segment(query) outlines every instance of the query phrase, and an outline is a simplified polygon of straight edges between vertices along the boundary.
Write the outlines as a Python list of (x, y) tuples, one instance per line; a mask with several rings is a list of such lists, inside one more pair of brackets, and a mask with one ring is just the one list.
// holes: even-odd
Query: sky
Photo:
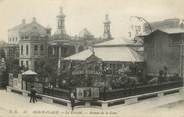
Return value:
[(105, 16), (105, 14), (109, 14), (109, 17), (111, 21), (111, 32), (113, 37), (116, 38), (123, 37), (127, 37), (128, 35), (130, 20), (130, 16), (138, 16), (143, 17), (149, 22), (161, 20), (171, 18), (183, 18), (184, 12), (184, 6), (183, 8), (184, 0), (0, 0), (0, 40), (7, 41), (7, 35), (8, 29), (12, 28), (12, 27), (21, 23), (22, 19), (26, 19), (26, 22), (29, 23), (32, 21), (32, 17), (36, 17), (39, 23), (46, 27), (48, 26), (52, 28), (52, 34), (56, 29), (57, 20), (56, 17), (59, 13), (59, 9), (62, 5), (66, 17), (65, 20), (66, 32), (70, 35), (74, 35), (79, 33), (82, 29), (87, 28), (94, 36), (98, 37), (103, 35), (103, 23)]

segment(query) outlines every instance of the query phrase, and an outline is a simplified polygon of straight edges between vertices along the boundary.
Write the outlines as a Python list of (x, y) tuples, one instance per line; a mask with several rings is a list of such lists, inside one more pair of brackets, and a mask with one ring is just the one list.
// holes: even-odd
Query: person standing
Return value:
[(75, 97), (74, 92), (71, 92), (70, 94), (70, 98), (72, 110), (74, 109), (75, 99)]
[(30, 103), (32, 103), (33, 102), (34, 104), (34, 88), (35, 87), (31, 86), (30, 95)]
[(36, 93), (37, 93), (35, 88), (33, 86), (33, 102), (37, 102), (37, 100)]

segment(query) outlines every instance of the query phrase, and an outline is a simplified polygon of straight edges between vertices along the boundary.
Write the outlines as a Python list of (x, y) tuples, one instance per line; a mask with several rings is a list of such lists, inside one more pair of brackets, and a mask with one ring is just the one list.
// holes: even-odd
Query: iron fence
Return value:
[(100, 97), (101, 100), (108, 100), (120, 98), (131, 96), (138, 95), (142, 94), (155, 92), (163, 90), (171, 89), (179, 87), (181, 87), (183, 83), (182, 84), (182, 80), (176, 80), (178, 81), (174, 81), (164, 82), (160, 84), (150, 84), (137, 86), (133, 88), (129, 88), (125, 89), (126, 88), (118, 89), (110, 90), (103, 92), (101, 92)]
[[(124, 88), (109, 90), (105, 90), (102, 92), (100, 92), (100, 100), (108, 100), (121, 98), (131, 96), (138, 95), (142, 94), (155, 92), (170, 89), (177, 88), (182, 86), (183, 85), (182, 80), (170, 81), (165, 82), (158, 84), (154, 84), (138, 85), (137, 86), (130, 88)], [(56, 88), (52, 88), (44, 87), (43, 92), (46, 96), (47, 95), (59, 98), (68, 99), (70, 98), (70, 91), (65, 89)]]

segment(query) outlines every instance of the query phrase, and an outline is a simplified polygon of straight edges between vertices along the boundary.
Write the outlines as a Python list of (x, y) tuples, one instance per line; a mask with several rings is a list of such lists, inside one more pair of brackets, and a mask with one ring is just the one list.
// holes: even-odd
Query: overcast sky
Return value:
[(49, 26), (52, 28), (52, 32), (54, 32), (56, 28), (57, 19), (56, 18), (59, 12), (59, 7), (63, 5), (64, 12), (66, 15), (66, 30), (68, 34), (73, 35), (77, 34), (84, 28), (86, 28), (93, 34), (97, 37), (102, 36), (103, 32), (103, 23), (105, 14), (108, 13), (110, 17), (111, 22), (111, 30), (113, 37), (122, 37), (122, 36), (126, 37), (127, 35), (129, 23), (129, 16), (140, 16), (145, 18), (149, 22), (158, 20), (162, 20), (168, 18), (183, 18), (184, 12), (184, 6), (183, 8), (184, 0), (0, 0), (0, 39), (7, 40), (7, 30), (12, 27), (16, 25), (20, 24), (22, 19), (25, 18), (27, 23), (31, 22), (32, 17), (36, 17), (38, 22), (44, 26)]

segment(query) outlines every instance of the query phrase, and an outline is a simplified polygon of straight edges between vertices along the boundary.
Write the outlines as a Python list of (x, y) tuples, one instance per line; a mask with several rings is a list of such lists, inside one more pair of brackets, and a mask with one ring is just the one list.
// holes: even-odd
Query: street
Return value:
[(44, 116), (48, 117), (69, 116), (86, 116), (84, 117), (93, 116), (102, 116), (123, 117), (121, 116), (129, 117), (133, 117), (137, 116), (144, 117), (142, 116), (149, 117), (147, 116), (156, 117), (161, 116), (166, 117), (164, 116), (171, 117), (183, 117), (184, 115), (183, 109), (184, 107), (184, 102), (180, 101), (183, 99), (182, 95), (178, 94), (174, 94), (162, 97), (163, 98), (155, 98), (149, 99), (139, 102), (135, 104), (127, 105), (120, 105), (112, 107), (105, 109), (103, 109), (95, 107), (86, 108), (82, 107), (75, 107), (74, 111), (71, 111), (71, 109), (63, 106), (61, 105), (53, 104), (49, 104), (45, 103), (40, 100), (36, 103), (29, 103), (29, 97), (24, 97), (24, 96), (13, 93), (9, 93), (4, 90), (0, 90), (0, 96), (1, 94), (0, 103), (0, 117), (40, 117)]

